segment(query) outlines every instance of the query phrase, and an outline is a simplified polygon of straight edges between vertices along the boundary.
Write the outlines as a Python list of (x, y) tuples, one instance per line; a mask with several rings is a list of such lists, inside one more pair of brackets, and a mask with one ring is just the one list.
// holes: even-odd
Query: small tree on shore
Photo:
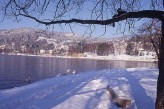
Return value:
[(97, 54), (101, 56), (108, 56), (109, 54), (109, 47), (110, 47), (108, 43), (101, 43), (97, 45)]
[(129, 43), (126, 48), (126, 51), (127, 55), (133, 55), (134, 53), (134, 44), (130, 43)]

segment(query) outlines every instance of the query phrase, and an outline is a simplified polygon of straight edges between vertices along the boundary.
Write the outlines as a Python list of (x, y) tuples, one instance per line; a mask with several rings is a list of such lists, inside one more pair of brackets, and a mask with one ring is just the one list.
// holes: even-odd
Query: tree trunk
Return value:
[(157, 94), (156, 105), (156, 109), (164, 109), (164, 20), (160, 21), (162, 22), (162, 33), (161, 42), (160, 51), (159, 66), (159, 74), (157, 84)]

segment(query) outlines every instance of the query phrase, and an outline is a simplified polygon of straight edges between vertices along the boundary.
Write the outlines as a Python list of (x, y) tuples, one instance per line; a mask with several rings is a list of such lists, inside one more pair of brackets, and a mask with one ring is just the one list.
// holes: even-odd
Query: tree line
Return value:
[[(83, 53), (88, 52), (96, 54), (100, 56), (107, 56), (111, 54), (116, 55), (126, 54), (129, 55), (138, 55), (139, 51), (141, 48), (147, 51), (154, 51), (154, 48), (152, 44), (150, 39), (153, 39), (155, 42), (157, 37), (152, 37), (150, 38), (145, 36), (135, 37), (131, 37), (126, 40), (119, 41), (99, 42), (88, 42), (84, 40), (76, 42), (72, 42), (67, 44), (64, 44), (68, 41), (57, 41), (53, 43), (49, 43), (48, 44), (47, 39), (42, 40), (32, 39), (31, 41), (30, 36), (26, 37), (22, 37), (24, 36), (16, 38), (16, 37), (9, 39), (10, 38), (1, 39), (0, 42), (0, 53), (17, 53), (32, 54), (39, 55), (41, 50), (45, 50), (45, 54), (49, 54), (50, 49), (51, 51), (51, 55), (71, 55)], [(64, 46), (63, 48), (60, 46)], [(63, 42), (62, 44), (60, 43)], [(121, 46), (118, 45), (123, 45)]]

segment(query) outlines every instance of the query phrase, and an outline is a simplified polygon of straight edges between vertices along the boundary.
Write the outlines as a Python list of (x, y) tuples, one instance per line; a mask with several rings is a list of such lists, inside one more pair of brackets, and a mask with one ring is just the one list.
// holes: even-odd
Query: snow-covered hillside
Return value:
[(120, 97), (124, 97), (132, 100), (132, 104), (130, 109), (154, 109), (154, 105), (156, 94), (156, 85), (158, 73), (158, 69), (139, 68), (141, 69), (134, 68), (129, 69), (109, 69), (97, 71), (87, 72), (85, 73), (59, 76), (54, 78), (41, 81), (26, 86), (9, 89), (0, 91), (0, 109), (58, 109), (119, 109), (111, 98), (111, 96), (106, 88), (108, 84)]

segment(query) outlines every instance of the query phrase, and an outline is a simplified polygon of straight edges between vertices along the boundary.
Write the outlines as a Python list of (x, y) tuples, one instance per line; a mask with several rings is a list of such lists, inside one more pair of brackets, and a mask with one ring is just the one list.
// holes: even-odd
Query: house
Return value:
[(27, 49), (26, 50), (26, 46), (21, 46), (21, 49), (22, 53), (25, 53)]
[(43, 49), (41, 49), (40, 52), (41, 55), (45, 54), (45, 50)]
[(154, 59), (158, 56), (156, 56), (156, 52), (148, 51), (147, 51), (142, 48), (140, 48), (139, 51), (138, 56), (143, 56), (145, 58)]

